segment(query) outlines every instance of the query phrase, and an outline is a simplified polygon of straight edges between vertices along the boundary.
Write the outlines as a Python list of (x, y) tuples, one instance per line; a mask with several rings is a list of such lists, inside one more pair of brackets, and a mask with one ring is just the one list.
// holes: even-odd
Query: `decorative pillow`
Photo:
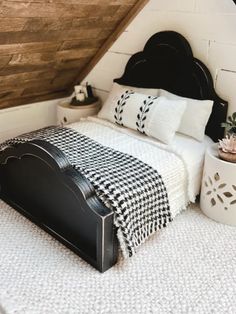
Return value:
[[(120, 85), (116, 83), (112, 84), (115, 85), (121, 86), (119, 87), (127, 90), (128, 89), (129, 89), (133, 91), (141, 94), (155, 96), (159, 96), (159, 91), (160, 91), (159, 89), (145, 88), (134, 87), (130, 86)], [(116, 86), (115, 88), (117, 88)]]
[(210, 100), (199, 100), (178, 96), (167, 91), (160, 89), (160, 95), (166, 97), (171, 100), (185, 100), (187, 103), (186, 109), (184, 113), (179, 127), (178, 132), (192, 137), (200, 141), (203, 141), (205, 132), (205, 129), (211, 113), (214, 101)]
[(113, 83), (113, 85), (107, 99), (103, 105), (101, 111), (98, 113), (98, 117), (106, 119), (111, 121), (111, 117), (115, 114), (113, 114), (113, 110), (117, 103), (121, 95), (122, 94), (126, 92), (124, 91), (132, 91), (147, 95), (158, 96), (159, 90), (157, 89), (153, 89), (139, 88), (121, 85), (117, 84), (118, 83)]
[(182, 118), (182, 116), (186, 107), (186, 101), (177, 100), (168, 100), (167, 98), (141, 94), (140, 94), (127, 89), (124, 92), (111, 99), (111, 103), (106, 102), (98, 115), (100, 117), (108, 120), (119, 125), (129, 127), (149, 136), (152, 136), (167, 144), (169, 144), (173, 138)]
[(114, 82), (112, 86), (111, 94), (112, 93), (119, 93), (123, 91), (124, 89), (127, 90), (127, 89), (142, 94), (155, 96), (159, 96), (159, 89), (146, 88), (142, 88), (130, 86), (122, 85), (119, 84)]
[[(170, 100), (162, 96), (154, 100), (148, 119), (145, 130), (146, 134), (154, 137), (167, 144), (171, 142), (177, 130), (178, 129), (186, 107), (186, 101), (178, 100)], [(149, 105), (146, 103), (145, 107)], [(143, 111), (146, 112), (145, 108)], [(140, 112), (142, 111), (140, 107)]]

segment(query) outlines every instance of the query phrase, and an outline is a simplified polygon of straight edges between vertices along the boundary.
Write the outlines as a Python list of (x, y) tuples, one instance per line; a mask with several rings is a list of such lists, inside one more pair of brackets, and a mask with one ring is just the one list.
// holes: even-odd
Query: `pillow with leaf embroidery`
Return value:
[(121, 85), (116, 83), (113, 83), (112, 88), (109, 94), (107, 99), (103, 105), (99, 113), (98, 112), (98, 117), (109, 120), (110, 121), (115, 122), (111, 120), (114, 115), (113, 110), (114, 112), (114, 105), (115, 107), (120, 98), (120, 96), (126, 92), (136, 92), (140, 94), (156, 96), (158, 96), (160, 90), (156, 89), (144, 88), (140, 88), (128, 86)]
[(146, 135), (154, 137), (163, 142), (169, 144), (173, 138), (181, 120), (186, 107), (186, 101), (178, 100), (169, 100), (165, 97), (160, 97), (136, 93), (131, 90), (124, 90), (122, 94), (117, 95), (116, 101), (108, 103), (102, 108), (98, 115), (98, 117), (108, 120), (118, 125), (128, 127)]

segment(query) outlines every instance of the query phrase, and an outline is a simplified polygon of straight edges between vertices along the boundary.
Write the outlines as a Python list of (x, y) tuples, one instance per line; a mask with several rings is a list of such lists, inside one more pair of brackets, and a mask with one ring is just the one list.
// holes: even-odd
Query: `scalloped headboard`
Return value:
[(156, 88), (161, 88), (178, 95), (202, 100), (209, 99), (214, 101), (213, 110), (207, 125), (205, 133), (216, 141), (224, 136), (224, 130), (220, 124), (226, 120), (228, 103), (219, 97), (214, 89), (212, 77), (207, 67), (199, 60), (194, 58), (191, 47), (187, 40), (179, 33), (172, 31), (164, 31), (155, 34), (149, 39), (145, 45), (144, 50), (132, 55), (127, 64), (123, 75), (120, 78), (113, 80), (119, 84), (137, 87)]

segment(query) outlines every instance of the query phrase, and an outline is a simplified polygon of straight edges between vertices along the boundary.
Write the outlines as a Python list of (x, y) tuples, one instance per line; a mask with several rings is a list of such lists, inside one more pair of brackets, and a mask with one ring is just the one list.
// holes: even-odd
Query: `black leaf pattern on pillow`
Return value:
[(139, 109), (139, 112), (137, 116), (137, 123), (136, 121), (137, 130), (141, 133), (146, 134), (145, 131), (145, 122), (147, 118), (147, 115), (149, 111), (152, 104), (153, 104), (153, 100), (157, 99), (159, 97), (153, 96), (148, 96), (147, 99), (144, 100), (142, 105)]
[(124, 107), (126, 104), (127, 99), (131, 98), (130, 97), (130, 95), (134, 94), (134, 92), (130, 90), (126, 90), (121, 96), (120, 98), (117, 102), (117, 104), (115, 108), (115, 113), (114, 115), (115, 123), (120, 125), (123, 126), (123, 124), (122, 120), (123, 116), (122, 117)]

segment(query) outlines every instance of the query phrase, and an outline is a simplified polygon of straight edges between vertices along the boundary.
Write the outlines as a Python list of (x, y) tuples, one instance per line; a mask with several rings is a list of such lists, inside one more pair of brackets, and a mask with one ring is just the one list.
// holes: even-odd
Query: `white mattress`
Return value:
[(90, 117), (79, 122), (68, 125), (70, 127), (85, 135), (90, 137), (102, 144), (132, 155), (147, 163), (156, 169), (162, 176), (168, 191), (170, 206), (175, 209), (174, 215), (184, 209), (190, 201), (194, 203), (196, 195), (199, 193), (205, 151), (207, 146), (213, 143), (206, 135), (204, 142), (201, 143), (189, 137), (183, 135), (177, 134), (174, 139), (171, 145), (168, 146), (159, 142), (155, 139), (126, 128), (117, 126), (107, 121), (93, 117)]

